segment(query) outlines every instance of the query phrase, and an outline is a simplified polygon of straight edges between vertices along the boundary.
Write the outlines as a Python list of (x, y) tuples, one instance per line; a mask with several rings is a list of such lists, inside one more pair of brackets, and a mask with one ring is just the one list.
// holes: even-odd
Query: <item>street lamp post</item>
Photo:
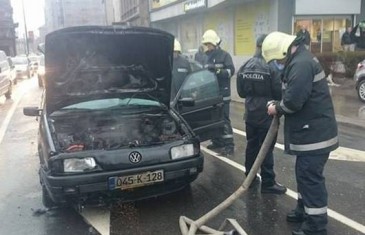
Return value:
[(24, 0), (22, 0), (22, 5), (23, 15), (24, 21), (25, 37), (26, 51), (26, 55), (29, 55), (29, 47), (28, 38), (28, 34), (26, 20), (24, 5)]

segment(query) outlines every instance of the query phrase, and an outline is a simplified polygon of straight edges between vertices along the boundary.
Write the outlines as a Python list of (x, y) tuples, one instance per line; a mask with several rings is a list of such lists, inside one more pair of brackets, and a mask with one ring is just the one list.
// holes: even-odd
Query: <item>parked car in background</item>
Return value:
[(356, 84), (355, 88), (356, 88), (359, 99), (363, 102), (365, 102), (365, 60), (364, 60), (358, 64), (354, 77), (355, 82), (356, 80)]
[(38, 55), (32, 54), (28, 56), (28, 58), (30, 62), (30, 68), (32, 78), (36, 73), (37, 75), (37, 72), (39, 64), (40, 57)]
[(46, 38), (45, 65), (47, 73), (46, 87), (40, 107), (24, 107), (24, 114), (28, 116), (39, 116), (39, 130), (38, 145), (40, 165), (39, 172), (43, 204), (47, 207), (66, 204), (100, 203), (100, 199), (116, 198), (123, 201), (132, 201), (157, 196), (179, 190), (190, 184), (203, 169), (203, 155), (200, 150), (200, 142), (216, 137), (223, 128), (223, 99), (219, 92), (218, 83), (215, 74), (203, 69), (192, 73), (186, 78), (174, 101), (170, 104), (171, 84), (171, 68), (174, 39), (173, 35), (156, 29), (148, 28), (88, 26), (62, 29), (48, 34)]
[(44, 55), (41, 55), (39, 58), (39, 63), (37, 71), (38, 85), (40, 87), (44, 87), (45, 81), (45, 66)]
[(6, 55), (4, 51), (0, 51), (0, 96), (5, 95), (6, 98), (9, 99), (11, 98), (12, 90), (11, 71), (11, 69)]
[(19, 56), (11, 58), (14, 66), (15, 66), (16, 76), (16, 84), (17, 80), (24, 78), (24, 77), (29, 78), (31, 77), (31, 72), (30, 63), (27, 57), (23, 56)]

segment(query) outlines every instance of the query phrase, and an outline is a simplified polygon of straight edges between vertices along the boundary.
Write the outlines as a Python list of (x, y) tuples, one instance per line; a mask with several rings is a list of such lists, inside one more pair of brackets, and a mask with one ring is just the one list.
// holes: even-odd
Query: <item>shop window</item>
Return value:
[(294, 24), (294, 30), (296, 34), (303, 26), (307, 29), (310, 34), (311, 38), (310, 50), (315, 53), (322, 52), (334, 52), (342, 50), (341, 43), (341, 38), (347, 27), (351, 26), (351, 22), (350, 17), (338, 18), (331, 18), (325, 17), (321, 19), (320, 18), (306, 19), (297, 19)]

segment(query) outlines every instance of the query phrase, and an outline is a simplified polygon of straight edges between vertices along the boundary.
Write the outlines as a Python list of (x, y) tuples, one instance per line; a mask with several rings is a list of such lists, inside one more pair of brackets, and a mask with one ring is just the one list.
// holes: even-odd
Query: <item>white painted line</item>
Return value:
[(0, 132), (0, 144), (1, 144), (5, 135), (7, 129), (12, 118), (13, 114), (14, 114), (16, 109), (24, 94), (24, 92), (23, 92), (19, 94), (19, 95), (13, 103), (4, 120), (2, 124), (1, 123)]
[[(357, 150), (344, 147), (340, 147), (334, 151), (331, 152), (330, 157), (331, 160), (352, 161), (355, 162), (365, 162), (365, 151)], [(242, 136), (246, 136), (246, 132), (233, 128), (234, 133)], [(277, 143), (276, 143), (275, 147), (279, 149), (284, 150), (285, 148), (283, 144)]]
[(105, 207), (85, 207), (80, 214), (83, 216), (87, 223), (88, 223), (94, 228), (102, 235), (110, 235), (110, 209)]
[[(341, 214), (335, 211), (328, 208), (327, 212), (329, 216), (338, 221), (352, 228), (365, 234), (365, 226)], [(210, 150), (203, 146), (201, 146), (201, 150), (202, 150), (212, 156), (230, 165), (243, 172), (245, 172), (245, 168), (243, 165), (236, 163), (236, 162), (229, 159), (228, 158), (219, 156), (216, 152)], [(294, 191), (288, 188), (287, 189), (286, 195), (296, 200), (297, 200), (297, 192)]]

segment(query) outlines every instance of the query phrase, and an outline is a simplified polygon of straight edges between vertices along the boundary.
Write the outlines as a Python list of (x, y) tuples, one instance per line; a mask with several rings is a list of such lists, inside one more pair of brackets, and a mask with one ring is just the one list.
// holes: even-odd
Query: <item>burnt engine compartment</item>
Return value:
[(92, 113), (52, 117), (51, 125), (56, 147), (59, 152), (71, 152), (89, 150), (114, 150), (127, 147), (134, 147), (160, 144), (171, 141), (182, 139), (183, 132), (172, 117), (168, 113), (148, 114), (128, 115), (118, 114), (120, 115), (106, 113), (90, 114)]

